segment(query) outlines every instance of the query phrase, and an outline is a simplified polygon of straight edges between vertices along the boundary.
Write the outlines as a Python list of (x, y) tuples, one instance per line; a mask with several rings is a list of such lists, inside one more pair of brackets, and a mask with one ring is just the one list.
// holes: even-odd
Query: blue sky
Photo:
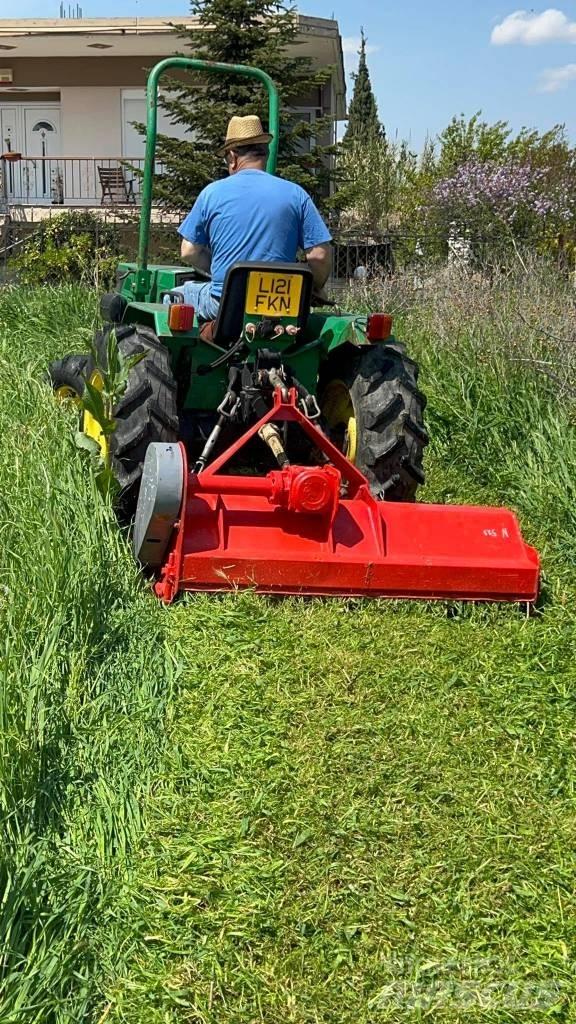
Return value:
[[(576, 0), (559, 0), (558, 8), (545, 3), (520, 9), (516, 0), (401, 0), (330, 0), (307, 0), (298, 7), (306, 14), (339, 18), (349, 69), (353, 67), (361, 24), (368, 38), (370, 69), (381, 115), (389, 134), (411, 139), (414, 148), (420, 148), (426, 133), (437, 134), (456, 112), (470, 115), (481, 108), (487, 120), (506, 119), (517, 129), (524, 125), (545, 129), (557, 122), (565, 122), (572, 139), (576, 143)], [(80, 0), (85, 16), (125, 15), (168, 15), (188, 12), (187, 0)], [(60, 0), (19, 0), (17, 12), (19, 17), (56, 17)], [(15, 17), (13, 0), (0, 0), (0, 17)]]

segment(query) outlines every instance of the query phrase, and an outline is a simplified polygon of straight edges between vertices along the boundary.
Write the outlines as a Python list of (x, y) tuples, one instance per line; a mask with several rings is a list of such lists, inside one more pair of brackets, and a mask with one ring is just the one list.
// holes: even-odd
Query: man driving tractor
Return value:
[[(323, 287), (331, 266), (330, 234), (309, 196), (294, 183), (276, 178), (279, 96), (272, 78), (258, 68), (225, 65), (184, 57), (169, 57), (151, 70), (147, 91), (147, 138), (137, 261), (118, 265), (118, 290), (101, 299), (102, 323), (89, 353), (73, 353), (50, 364), (49, 375), (56, 395), (77, 401), (82, 410), (82, 434), (117, 487), (116, 508), (123, 521), (134, 520), (133, 545), (137, 559), (158, 574), (154, 591), (167, 602), (182, 590), (215, 591), (245, 587), (272, 594), (346, 595), (534, 601), (538, 591), (538, 553), (523, 541), (514, 513), (501, 509), (415, 504), (416, 490), (424, 483), (423, 454), (428, 438), (423, 417), (425, 398), (418, 385), (418, 366), (391, 333), (391, 317), (385, 313), (311, 312), (312, 286)], [(231, 119), (222, 153), (230, 175), (204, 189), (181, 228), (183, 257), (211, 276), (211, 282), (189, 282), (185, 267), (149, 264), (149, 254), (160, 76), (172, 68), (255, 78), (267, 88), (270, 136), (255, 116)], [(113, 432), (103, 434), (98, 392), (111, 365), (128, 367), (124, 389), (112, 408)], [(189, 302), (162, 307), (160, 301), (175, 290)], [(302, 249), (310, 266), (293, 262)]]
[(268, 149), (272, 136), (264, 132), (260, 119), (255, 116), (234, 117), (229, 122), (225, 143), (219, 154), (225, 157), (229, 177), (209, 184), (201, 193), (179, 229), (182, 238), (181, 257), (201, 272), (211, 273), (211, 280), (206, 282), (189, 282), (173, 290), (182, 293), (185, 301), (194, 306), (201, 320), (216, 319), (226, 272), (234, 263), (247, 261), (294, 262), (302, 249), (313, 275), (315, 290), (320, 297), (332, 267), (331, 235), (311, 198), (299, 185), (266, 172)]

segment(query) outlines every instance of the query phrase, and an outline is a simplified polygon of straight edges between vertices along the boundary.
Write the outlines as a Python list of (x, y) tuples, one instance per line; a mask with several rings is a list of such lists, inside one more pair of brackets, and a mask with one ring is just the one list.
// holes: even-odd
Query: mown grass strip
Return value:
[[(546, 1011), (558, 1003), (566, 1011), (573, 982), (574, 913), (572, 839), (574, 829), (572, 653), (576, 620), (559, 605), (539, 619), (525, 620), (516, 611), (478, 609), (460, 618), (448, 617), (444, 607), (265, 601), (249, 595), (225, 599), (195, 598), (171, 614), (172, 639), (183, 651), (187, 666), (181, 691), (172, 709), (170, 755), (149, 810), (149, 827), (134, 885), (134, 915), (129, 927), (142, 937), (132, 958), (117, 968), (108, 992), (113, 1021), (166, 1021), (367, 1022), (412, 1020), (413, 999), (431, 999), (432, 1020), (465, 1020), (461, 999), (472, 985), (477, 1011), (486, 1003), (485, 1021), (515, 1019), (506, 1002), (534, 986)], [(534, 995), (522, 1004), (522, 1020), (542, 1020)]]
[(251, 596), (191, 598), (170, 612), (170, 635), (185, 659), (181, 687), (171, 711), (169, 752), (163, 777), (148, 807), (149, 823), (134, 884), (131, 929), (141, 935), (130, 957), (115, 966), (107, 988), (109, 1020), (147, 1024), (163, 1022), (353, 1024), (421, 1019), (507, 1021), (570, 1020), (574, 978), (574, 865), (571, 850), (575, 823), (573, 652), (576, 626), (573, 573), (575, 451), (571, 409), (538, 373), (511, 361), (508, 347), (494, 331), (476, 332), (472, 308), (457, 306), (451, 344), (431, 331), (430, 309), (411, 307), (400, 328), (421, 363), (432, 438), (426, 500), (510, 503), (519, 512), (527, 537), (543, 549), (546, 583), (538, 615), (527, 619), (518, 608), (288, 600), (277, 602)]

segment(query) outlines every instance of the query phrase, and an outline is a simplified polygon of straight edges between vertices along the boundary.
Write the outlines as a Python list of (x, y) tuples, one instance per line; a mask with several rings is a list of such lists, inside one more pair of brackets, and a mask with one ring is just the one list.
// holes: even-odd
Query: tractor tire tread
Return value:
[[(172, 373), (169, 350), (162, 344), (150, 328), (137, 325), (125, 325), (115, 329), (120, 352), (126, 357), (144, 352), (144, 357), (132, 367), (125, 392), (114, 410), (116, 426), (110, 441), (111, 466), (121, 489), (116, 503), (119, 514), (123, 519), (130, 519), (135, 511), (143, 463), (150, 442), (177, 442), (179, 434), (179, 422), (176, 400), (176, 383)], [(107, 340), (105, 331), (98, 344), (99, 355), (105, 351)]]
[(429, 443), (429, 436), (426, 430), (420, 425), (408, 414), (405, 420), (405, 426), (420, 442), (425, 448)]
[(390, 400), (383, 409), (378, 412), (372, 419), (367, 418), (366, 426), (371, 430), (376, 431), (391, 418), (393, 418), (404, 410), (404, 402), (401, 394), (396, 394)]
[(407, 461), (404, 465), (404, 469), (416, 480), (419, 485), (423, 485), (425, 482), (425, 475), (422, 469), (411, 462)]
[[(148, 424), (144, 421), (139, 421), (129, 430), (122, 431), (120, 440), (117, 436), (114, 446), (114, 455), (120, 459), (125, 457), (134, 447), (138, 445), (147, 438), (150, 432)], [(118, 416), (115, 421), (118, 425)]]
[(153, 419), (162, 427), (168, 430), (174, 431), (177, 434), (179, 430), (179, 419), (177, 415), (173, 415), (167, 410), (154, 403), (151, 407), (151, 414)]
[(177, 384), (171, 372), (169, 373), (165, 372), (161, 367), (152, 362), (148, 366), (148, 373), (167, 388), (175, 393), (177, 390)]
[(130, 341), (132, 340), (127, 339), (124, 348), (124, 355), (128, 357), (138, 356), (150, 351), (150, 346), (143, 343)]
[[(356, 419), (357, 446), (355, 463), (366, 477), (375, 497), (389, 501), (413, 501), (425, 478), (422, 466), (424, 449), (429, 440), (424, 424), (425, 397), (417, 386), (418, 368), (416, 362), (407, 356), (404, 346), (397, 342), (361, 348), (342, 371), (342, 363), (335, 376), (344, 380), (349, 390)], [(325, 383), (329, 382), (331, 374), (325, 373)]]
[(67, 386), (77, 391), (79, 398), (84, 393), (85, 373), (89, 360), (89, 355), (81, 353), (74, 353), (50, 363), (45, 380), (55, 392), (61, 386)]
[(129, 413), (131, 409), (140, 405), (142, 401), (152, 393), (152, 388), (149, 380), (145, 379), (130, 393), (123, 396), (117, 405), (115, 411), (116, 416), (125, 416)]

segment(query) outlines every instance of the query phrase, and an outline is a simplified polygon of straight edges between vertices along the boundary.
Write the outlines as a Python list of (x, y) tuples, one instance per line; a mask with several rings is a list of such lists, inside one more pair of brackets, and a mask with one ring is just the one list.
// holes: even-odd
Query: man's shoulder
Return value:
[(299, 185), (288, 178), (284, 178), (278, 175), (269, 175), (269, 176), (278, 188), (286, 191), (290, 191), (299, 196), (307, 196), (303, 188)]
[(197, 201), (206, 202), (226, 184), (229, 179), (219, 179), (206, 185), (199, 194)]
[(286, 178), (271, 174), (267, 174), (268, 184), (268, 194), (277, 197), (278, 201), (283, 201), (290, 204), (299, 211), (303, 208), (305, 203), (309, 198), (305, 190), (298, 184)]
[(299, 207), (309, 198), (307, 192), (299, 185), (291, 180), (274, 175), (267, 172), (261, 172), (257, 174), (253, 173), (249, 175), (235, 174), (217, 180), (207, 185), (200, 193), (197, 201), (202, 203), (204, 208), (212, 206), (227, 195), (233, 195), (239, 192), (245, 193), (246, 178), (253, 184), (253, 188), (260, 196), (269, 195), (282, 196), (286, 199), (293, 199)]

